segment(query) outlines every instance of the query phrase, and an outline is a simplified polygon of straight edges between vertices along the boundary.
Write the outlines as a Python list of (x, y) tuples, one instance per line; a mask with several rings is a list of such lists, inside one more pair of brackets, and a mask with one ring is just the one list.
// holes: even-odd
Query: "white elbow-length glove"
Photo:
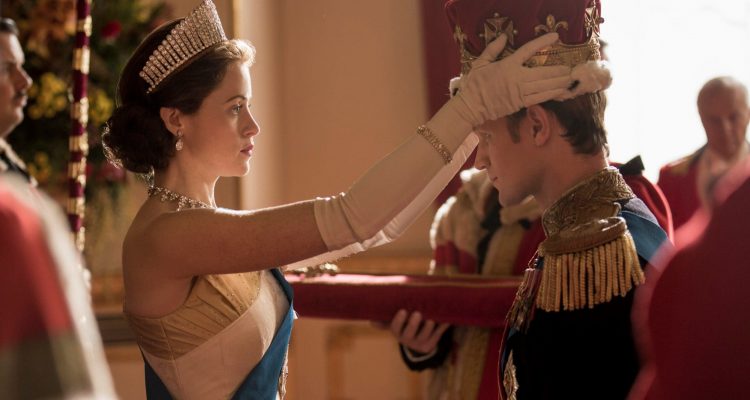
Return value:
[(462, 88), (459, 94), (450, 100), (425, 124), (427, 135), (442, 146), (443, 154), (437, 151), (434, 143), (419, 135), (413, 135), (392, 152), (373, 166), (351, 186), (347, 192), (331, 197), (317, 199), (314, 206), (316, 221), (321, 235), (330, 252), (288, 265), (289, 268), (302, 267), (335, 260), (392, 241), (403, 233), (431, 203), (469, 157), (477, 143), (476, 135), (470, 135), (473, 128), (489, 120), (500, 118), (515, 112), (526, 106), (560, 97), (572, 83), (570, 68), (565, 66), (526, 68), (522, 65), (531, 55), (556, 41), (558, 36), (555, 32), (536, 39), (519, 48), (514, 54), (498, 62), (492, 62), (504, 49), (507, 39), (504, 35), (491, 43), (474, 63), (471, 71), (462, 82)]

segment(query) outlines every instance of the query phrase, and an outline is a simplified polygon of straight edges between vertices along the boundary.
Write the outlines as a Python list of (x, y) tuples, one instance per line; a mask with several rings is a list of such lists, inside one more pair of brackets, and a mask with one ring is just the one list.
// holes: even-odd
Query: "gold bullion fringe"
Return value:
[(545, 311), (552, 312), (577, 310), (608, 302), (615, 296), (623, 297), (635, 286), (642, 284), (645, 280), (632, 236), (626, 232), (615, 240), (580, 252), (545, 256), (539, 293), (537, 297), (537, 306)]

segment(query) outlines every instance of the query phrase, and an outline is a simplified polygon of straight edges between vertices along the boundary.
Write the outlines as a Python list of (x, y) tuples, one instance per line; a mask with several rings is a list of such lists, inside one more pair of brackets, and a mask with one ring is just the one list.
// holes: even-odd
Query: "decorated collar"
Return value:
[(616, 217), (620, 210), (619, 201), (631, 199), (636, 197), (617, 169), (613, 167), (607, 167), (589, 178), (581, 182), (569, 190), (548, 209), (542, 216), (542, 222), (547, 237), (551, 238), (561, 233), (591, 222)]

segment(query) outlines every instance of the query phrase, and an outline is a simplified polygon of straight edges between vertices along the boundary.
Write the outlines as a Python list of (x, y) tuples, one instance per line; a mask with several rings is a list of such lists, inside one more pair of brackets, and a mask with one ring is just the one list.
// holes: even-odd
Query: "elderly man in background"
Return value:
[(695, 212), (703, 205), (710, 208), (710, 193), (717, 180), (724, 172), (747, 156), (749, 149), (746, 139), (746, 133), (750, 117), (747, 88), (739, 81), (731, 77), (718, 77), (708, 81), (699, 92), (697, 103), (700, 116), (706, 133), (707, 143), (692, 154), (662, 167), (658, 182), (670, 204), (675, 230), (686, 223)]
[(18, 39), (18, 30), (13, 20), (6, 18), (0, 18), (0, 173), (13, 172), (20, 174), (29, 182), (33, 182), (33, 178), (29, 175), (23, 162), (16, 154), (6, 140), (11, 131), (23, 121), (23, 108), (26, 104), (27, 96), (26, 91), (32, 85), (32, 80), (23, 68), (25, 57)]

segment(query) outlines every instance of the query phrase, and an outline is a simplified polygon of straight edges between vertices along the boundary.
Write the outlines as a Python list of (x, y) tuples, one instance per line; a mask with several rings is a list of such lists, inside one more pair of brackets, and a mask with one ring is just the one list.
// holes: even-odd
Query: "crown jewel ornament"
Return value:
[(599, 37), (600, 33), (599, 25), (605, 21), (601, 17), (601, 10), (600, 0), (529, 0), (521, 3), (516, 0), (446, 0), (446, 10), (460, 51), (461, 61), (461, 73), (465, 74), (470, 71), (472, 63), (486, 46), (490, 42), (502, 34), (507, 35), (509, 44), (500, 56), (500, 59), (510, 56), (516, 48), (545, 33), (556, 32), (561, 35), (559, 41), (535, 54), (524, 64), (528, 67), (560, 65), (575, 66), (589, 62), (601, 60)]
[(149, 58), (139, 74), (149, 85), (147, 93), (153, 92), (163, 80), (176, 71), (187, 62), (210, 47), (223, 42), (227, 40), (216, 8), (212, 1), (205, 0), (194, 9), (186, 18), (176, 25)]

